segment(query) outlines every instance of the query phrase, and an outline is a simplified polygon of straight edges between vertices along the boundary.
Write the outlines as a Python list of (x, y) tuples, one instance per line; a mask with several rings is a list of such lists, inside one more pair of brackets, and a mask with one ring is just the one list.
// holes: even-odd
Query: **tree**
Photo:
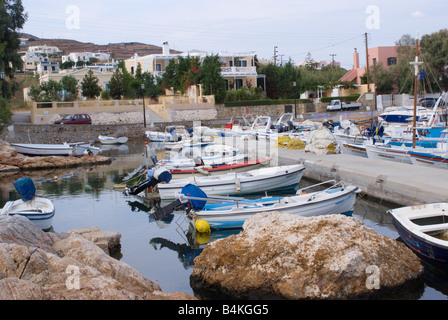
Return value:
[(61, 96), (60, 93), (62, 90), (62, 83), (58, 82), (51, 79), (49, 80), (44, 82), (40, 84), (40, 86), (42, 90), (43, 96), (43, 100), (46, 101), (59, 101)]
[(84, 77), (81, 83), (81, 85), (82, 95), (90, 99), (94, 99), (100, 95), (102, 91), (102, 89), (99, 85), (99, 78), (95, 77), (92, 70), (89, 70), (87, 74)]
[(11, 122), (10, 118), (11, 120), (12, 112), (7, 108), (8, 101), (2, 97), (0, 97), (0, 132), (2, 132), (6, 126), (8, 126)]
[(32, 85), (29, 90), (28, 94), (34, 101), (39, 102), (41, 98), (42, 90), (42, 89), (40, 85)]
[(214, 95), (216, 103), (223, 103), (226, 95), (226, 85), (224, 80), (221, 74), (221, 63), (217, 54), (212, 56), (206, 56), (200, 68), (199, 81), (201, 83), (204, 95)]
[(61, 80), (62, 88), (65, 92), (64, 100), (67, 101), (72, 101), (77, 99), (78, 95), (79, 87), (78, 80), (74, 77), (71, 75), (65, 75)]
[(424, 35), (421, 40), (421, 59), (424, 63), (423, 67), (426, 68), (427, 81), (431, 84), (432, 88), (445, 91), (448, 90), (448, 29), (443, 29), (429, 35)]
[(109, 84), (109, 92), (112, 99), (117, 99), (119, 100), (124, 95), (125, 91), (124, 77), (120, 69), (117, 69), (112, 76), (110, 81)]
[[(0, 3), (0, 72), (4, 72), (5, 76), (11, 80), (13, 79), (14, 71), (22, 68), (22, 61), (18, 53), (20, 46), (19, 36), (18, 32), (23, 26), (27, 18), (27, 14), (23, 13), (24, 9), (21, 0), (2, 0)], [(10, 98), (13, 94), (16, 87), (9, 81), (5, 78), (4, 80), (0, 80), (0, 89), (3, 97)]]

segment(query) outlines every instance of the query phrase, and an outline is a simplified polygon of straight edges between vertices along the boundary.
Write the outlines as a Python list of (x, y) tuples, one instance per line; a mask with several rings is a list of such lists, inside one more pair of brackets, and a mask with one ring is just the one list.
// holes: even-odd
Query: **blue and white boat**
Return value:
[(21, 199), (13, 201), (6, 202), (5, 206), (1, 209), (0, 214), (7, 215), (20, 215), (27, 218), (43, 230), (49, 230), (52, 226), (52, 221), (55, 214), (55, 207), (51, 200), (44, 198), (35, 196), (35, 192), (36, 190), (34, 184), (30, 178), (26, 177), (14, 182), (14, 186), (21, 196)]
[[(212, 231), (217, 230), (235, 229), (242, 228), (245, 221), (257, 213), (264, 212), (272, 212), (276, 211), (293, 213), (304, 217), (331, 214), (341, 214), (352, 215), (356, 198), (356, 194), (360, 192), (359, 188), (353, 185), (345, 186), (341, 183), (335, 183), (330, 187), (321, 191), (309, 193), (302, 192), (304, 189), (299, 190), (296, 195), (281, 197), (264, 197), (256, 199), (248, 199), (236, 197), (229, 197), (207, 196), (201, 189), (194, 185), (189, 184), (182, 189), (182, 193), (178, 195), (178, 199), (167, 207), (155, 213), (153, 217), (160, 218), (171, 213), (173, 208), (179, 208), (181, 203), (187, 209), (190, 225), (194, 227), (197, 220), (204, 220), (209, 224)], [(209, 200), (217, 202), (208, 204)]]
[(168, 184), (158, 184), (158, 190), (161, 200), (174, 200), (176, 194), (181, 192), (183, 187), (189, 184), (193, 184), (199, 187), (208, 195), (228, 196), (226, 195), (237, 196), (267, 192), (294, 191), (300, 182), (305, 169), (304, 165), (298, 164), (296, 165), (290, 165), (271, 167), (266, 167), (243, 172), (231, 172), (218, 175), (214, 175), (199, 177), (191, 177), (171, 180)]
[(448, 203), (433, 203), (421, 205), (404, 207), (388, 210), (387, 212), (393, 224), (404, 243), (415, 252), (420, 255), (446, 265), (448, 261)]

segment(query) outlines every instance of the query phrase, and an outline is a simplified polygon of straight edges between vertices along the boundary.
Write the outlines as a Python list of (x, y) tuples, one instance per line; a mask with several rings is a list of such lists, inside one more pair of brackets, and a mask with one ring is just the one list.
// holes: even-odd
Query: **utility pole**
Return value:
[(277, 54), (278, 50), (277, 52), (278, 47), (276, 46), (274, 46), (274, 65), (277, 65)]
[(365, 35), (366, 53), (366, 64), (367, 82), (367, 86), (369, 94), (371, 92), (370, 88), (369, 73), (369, 63), (368, 46), (368, 35), (366, 31)]
[(334, 66), (334, 57), (338, 55), (334, 54), (330, 54), (330, 55), (332, 58), (332, 66)]

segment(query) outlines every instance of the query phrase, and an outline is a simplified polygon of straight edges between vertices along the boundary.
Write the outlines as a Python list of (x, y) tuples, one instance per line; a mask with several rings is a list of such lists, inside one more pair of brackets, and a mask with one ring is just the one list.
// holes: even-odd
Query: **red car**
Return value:
[(87, 114), (76, 114), (72, 115), (69, 115), (65, 117), (60, 120), (55, 121), (55, 124), (92, 124), (92, 122), (91, 117)]

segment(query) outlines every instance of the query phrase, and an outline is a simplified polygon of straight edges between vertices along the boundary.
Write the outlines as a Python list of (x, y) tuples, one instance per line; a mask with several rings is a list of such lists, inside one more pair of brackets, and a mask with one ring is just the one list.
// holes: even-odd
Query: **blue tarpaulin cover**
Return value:
[(14, 184), (15, 188), (20, 195), (22, 200), (24, 201), (28, 201), (32, 199), (35, 195), (36, 191), (36, 188), (32, 180), (28, 177), (24, 177), (14, 182)]

